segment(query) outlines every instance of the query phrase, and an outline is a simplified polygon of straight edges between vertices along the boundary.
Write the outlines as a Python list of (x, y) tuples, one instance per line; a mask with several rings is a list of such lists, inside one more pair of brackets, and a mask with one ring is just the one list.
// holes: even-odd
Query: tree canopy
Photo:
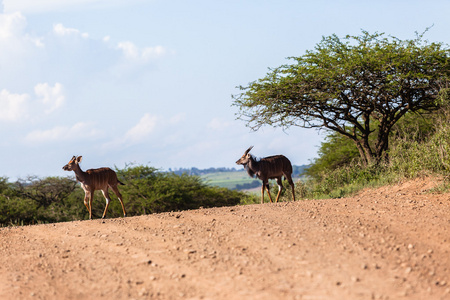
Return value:
[(450, 76), (450, 50), (441, 43), (430, 43), (422, 38), (424, 34), (417, 35), (415, 39), (403, 40), (380, 33), (371, 34), (363, 30), (361, 35), (341, 38), (335, 35), (324, 37), (314, 49), (299, 57), (290, 57), (294, 62), (270, 70), (265, 77), (240, 87), (241, 93), (233, 96), (234, 105), (239, 107), (239, 118), (245, 120), (250, 128), (257, 130), (264, 125), (283, 127), (297, 126), (307, 128), (322, 128), (336, 132), (354, 141), (361, 157), (365, 163), (379, 162), (389, 147), (389, 133), (398, 120), (408, 112), (427, 112), (438, 108), (441, 95), (447, 96)]

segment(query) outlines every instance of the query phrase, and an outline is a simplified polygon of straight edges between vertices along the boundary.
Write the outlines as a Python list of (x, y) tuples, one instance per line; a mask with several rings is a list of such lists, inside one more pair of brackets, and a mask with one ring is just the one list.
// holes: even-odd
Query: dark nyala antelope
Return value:
[(108, 189), (111, 188), (118, 198), (122, 206), (124, 217), (126, 216), (126, 213), (121, 194), (118, 189), (118, 184), (125, 185), (117, 179), (116, 172), (109, 168), (90, 169), (85, 172), (81, 170), (79, 164), (82, 160), (82, 156), (73, 156), (69, 163), (63, 166), (63, 170), (70, 171), (74, 171), (76, 176), (77, 181), (79, 181), (85, 193), (84, 203), (89, 212), (89, 219), (92, 219), (92, 202), (95, 190), (101, 190), (106, 200), (106, 206), (102, 218), (105, 218), (110, 201)]
[(292, 191), (293, 201), (295, 201), (295, 197), (294, 184), (291, 175), (293, 171), (291, 163), (285, 156), (281, 155), (270, 156), (256, 160), (254, 156), (249, 153), (253, 147), (252, 146), (246, 150), (244, 154), (236, 163), (244, 166), (250, 177), (254, 177), (255, 174), (262, 181), (261, 196), (261, 203), (264, 203), (264, 188), (266, 188), (271, 203), (272, 199), (270, 193), (268, 181), (270, 179), (276, 179), (279, 190), (275, 202), (278, 202), (283, 186), (282, 183), (282, 175), (286, 178), (291, 187)]

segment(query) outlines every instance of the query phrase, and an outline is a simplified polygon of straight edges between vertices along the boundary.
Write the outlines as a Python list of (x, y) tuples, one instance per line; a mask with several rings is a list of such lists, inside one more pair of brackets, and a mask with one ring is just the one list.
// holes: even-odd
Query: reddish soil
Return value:
[(327, 200), (315, 200), (195, 210), (116, 219), (84, 221), (0, 229), (0, 299), (450, 299), (450, 194), (429, 192), (440, 183), (436, 179), (424, 178), (387, 187), (365, 190), (353, 197)]

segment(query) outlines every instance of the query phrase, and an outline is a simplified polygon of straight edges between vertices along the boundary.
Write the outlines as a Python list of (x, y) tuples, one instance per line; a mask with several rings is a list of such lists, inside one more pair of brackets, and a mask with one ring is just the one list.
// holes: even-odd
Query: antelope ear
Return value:
[(76, 158), (76, 162), (79, 163), (82, 161), (82, 156), (80, 156)]

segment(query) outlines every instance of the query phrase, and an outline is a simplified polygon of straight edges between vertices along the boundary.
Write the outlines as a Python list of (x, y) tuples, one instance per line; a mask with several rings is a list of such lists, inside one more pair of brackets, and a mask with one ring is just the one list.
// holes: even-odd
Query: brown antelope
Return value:
[(278, 155), (266, 157), (259, 160), (256, 160), (254, 156), (249, 153), (253, 147), (253, 145), (246, 150), (244, 154), (236, 163), (244, 166), (250, 177), (254, 177), (256, 175), (262, 181), (261, 196), (261, 203), (264, 203), (264, 188), (266, 188), (271, 203), (272, 199), (270, 194), (268, 180), (271, 179), (276, 179), (279, 190), (276, 199), (277, 203), (283, 187), (282, 182), (282, 176), (284, 175), (291, 187), (292, 191), (293, 201), (295, 201), (295, 197), (294, 184), (291, 175), (293, 171), (291, 163), (288, 158), (282, 155)]
[(125, 185), (119, 181), (115, 171), (107, 167), (95, 169), (90, 169), (85, 172), (81, 170), (79, 164), (82, 160), (82, 156), (73, 156), (69, 163), (63, 166), (63, 170), (70, 171), (74, 171), (76, 176), (77, 181), (79, 181), (85, 193), (84, 203), (89, 212), (89, 219), (92, 219), (92, 202), (95, 190), (101, 190), (106, 200), (106, 206), (102, 218), (105, 218), (110, 201), (108, 188), (111, 188), (118, 198), (122, 206), (124, 217), (126, 216), (126, 213), (121, 194), (118, 189), (118, 184)]

